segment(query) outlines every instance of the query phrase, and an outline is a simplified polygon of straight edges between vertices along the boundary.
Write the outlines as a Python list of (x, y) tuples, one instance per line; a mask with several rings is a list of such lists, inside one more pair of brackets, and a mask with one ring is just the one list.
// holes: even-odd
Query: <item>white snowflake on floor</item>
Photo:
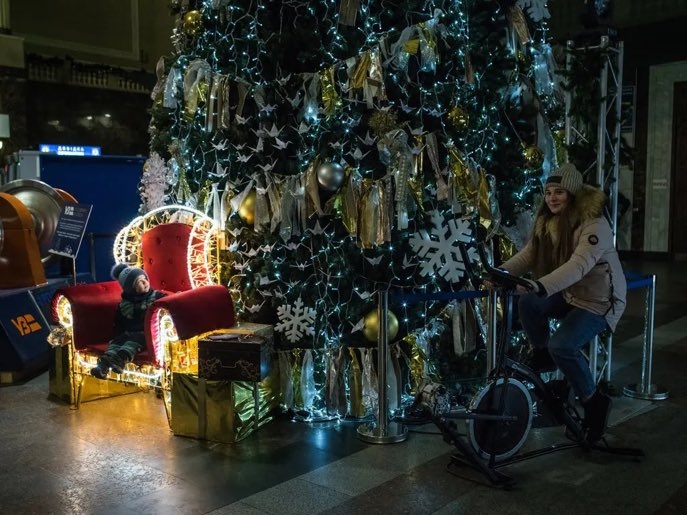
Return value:
[(308, 307), (304, 307), (301, 297), (292, 305), (282, 305), (278, 307), (277, 314), (280, 321), (275, 327), (275, 330), (284, 333), (289, 342), (294, 343), (298, 341), (305, 335), (314, 335), (314, 327), (310, 324), (314, 323), (316, 311)]
[(516, 5), (524, 11), (526, 10), (531, 20), (536, 23), (541, 22), (545, 18), (550, 18), (550, 14), (547, 7), (547, 0), (517, 0)]
[[(458, 244), (463, 243), (470, 243), (472, 239), (472, 228), (469, 220), (451, 218), (447, 222), (439, 211), (435, 210), (430, 213), (433, 227), (431, 233), (423, 229), (411, 236), (409, 242), (412, 248), (422, 260), (420, 274), (424, 276), (436, 273), (451, 283), (459, 282), (465, 274), (465, 267)], [(472, 260), (475, 249), (469, 249), (468, 254)]]

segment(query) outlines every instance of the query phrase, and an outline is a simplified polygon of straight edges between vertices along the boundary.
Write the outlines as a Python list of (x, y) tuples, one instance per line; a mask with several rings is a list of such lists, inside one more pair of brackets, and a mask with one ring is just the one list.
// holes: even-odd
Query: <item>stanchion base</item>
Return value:
[(623, 389), (623, 394), (629, 397), (647, 400), (663, 400), (667, 399), (669, 395), (668, 391), (653, 384), (646, 388), (639, 384), (636, 383), (625, 386)]
[(406, 427), (400, 424), (393, 422), (387, 424), (386, 430), (382, 432), (376, 424), (364, 424), (358, 427), (357, 431), (358, 435), (358, 438), (368, 443), (384, 444), (393, 443), (397, 443), (406, 440), (408, 432)]

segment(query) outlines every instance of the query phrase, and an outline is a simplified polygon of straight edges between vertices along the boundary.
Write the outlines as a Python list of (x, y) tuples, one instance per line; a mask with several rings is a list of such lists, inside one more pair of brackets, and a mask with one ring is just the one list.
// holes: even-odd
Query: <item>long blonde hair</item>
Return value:
[(568, 200), (565, 209), (557, 215), (552, 213), (544, 201), (542, 201), (535, 220), (535, 228), (532, 240), (535, 254), (535, 259), (533, 272), (536, 279), (553, 271), (569, 259), (574, 249), (574, 243), (573, 236), (581, 221), (576, 209), (574, 209), (575, 196), (568, 192)]

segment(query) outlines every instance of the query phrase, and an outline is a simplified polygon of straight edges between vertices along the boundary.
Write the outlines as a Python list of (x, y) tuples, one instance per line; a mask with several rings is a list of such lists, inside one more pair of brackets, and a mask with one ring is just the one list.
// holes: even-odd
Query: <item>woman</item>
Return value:
[[(544, 201), (537, 214), (532, 235), (525, 247), (500, 266), (512, 274), (519, 275), (531, 272), (535, 280), (531, 282), (531, 292), (520, 287), (518, 305), (520, 322), (533, 348), (534, 368), (543, 369), (552, 361), (564, 374), (583, 406), (588, 440), (593, 443), (603, 437), (611, 407), (611, 399), (597, 389), (587, 361), (581, 350), (587, 343), (604, 330), (614, 331), (625, 308), (626, 296), (626, 282), (614, 242), (612, 230), (603, 213), (606, 196), (599, 189), (583, 184), (583, 177), (573, 164), (564, 164), (546, 180)], [(553, 317), (561, 323), (551, 335), (549, 322)]]

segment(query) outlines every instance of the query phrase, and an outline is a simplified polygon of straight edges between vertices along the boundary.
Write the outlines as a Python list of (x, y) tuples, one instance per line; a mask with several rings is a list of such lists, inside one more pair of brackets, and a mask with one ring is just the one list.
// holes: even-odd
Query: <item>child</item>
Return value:
[(147, 274), (140, 268), (128, 266), (122, 262), (114, 265), (111, 274), (114, 280), (118, 280), (122, 288), (121, 300), (117, 307), (114, 326), (114, 338), (109, 342), (107, 351), (99, 358), (98, 365), (91, 370), (91, 375), (100, 379), (104, 379), (110, 369), (121, 374), (126, 363), (131, 362), (135, 355), (145, 348), (144, 321), (147, 308), (155, 301), (165, 296), (162, 291), (151, 290)]

